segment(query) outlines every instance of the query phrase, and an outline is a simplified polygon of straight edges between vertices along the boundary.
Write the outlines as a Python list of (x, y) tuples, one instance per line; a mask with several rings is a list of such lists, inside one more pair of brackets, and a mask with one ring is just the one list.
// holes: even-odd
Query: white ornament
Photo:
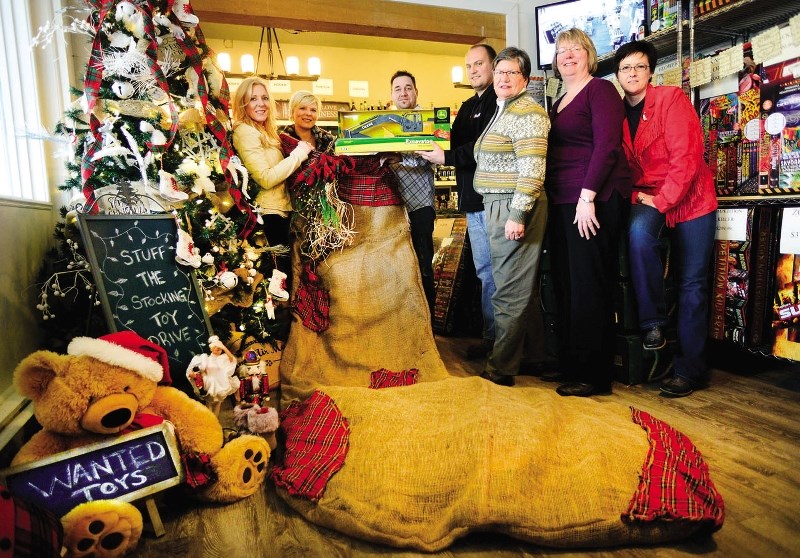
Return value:
[(134, 93), (134, 89), (133, 85), (129, 82), (125, 81), (114, 81), (111, 86), (113, 93), (120, 99), (127, 99), (131, 97)]
[(183, 201), (188, 199), (188, 193), (181, 191), (178, 187), (177, 182), (172, 174), (162, 169), (158, 169), (159, 179), (159, 194), (168, 201)]
[(226, 271), (219, 274), (218, 277), (219, 284), (224, 288), (229, 290), (234, 288), (238, 283), (238, 278), (235, 273), (230, 271)]
[(129, 35), (121, 31), (115, 31), (110, 37), (110, 46), (117, 48), (126, 48), (129, 44), (131, 39)]
[(201, 258), (199, 254), (199, 249), (195, 247), (192, 237), (187, 232), (182, 229), (178, 228), (178, 240), (175, 259), (176, 259), (177, 263), (197, 268), (201, 265)]
[(172, 8), (173, 12), (181, 22), (191, 27), (198, 25), (199, 21), (198, 17), (191, 13), (188, 0), (175, 0)]
[(160, 130), (156, 128), (149, 122), (142, 120), (139, 125), (140, 131), (151, 134), (150, 143), (156, 146), (161, 146), (167, 143), (167, 139), (164, 133)]
[(144, 37), (144, 20), (143, 15), (131, 2), (123, 1), (118, 4), (115, 13), (115, 19), (122, 24), (129, 33), (138, 38)]
[(201, 259), (202, 263), (207, 264), (205, 265), (210, 265), (214, 263), (214, 256), (209, 253), (207, 253), (203, 255)]

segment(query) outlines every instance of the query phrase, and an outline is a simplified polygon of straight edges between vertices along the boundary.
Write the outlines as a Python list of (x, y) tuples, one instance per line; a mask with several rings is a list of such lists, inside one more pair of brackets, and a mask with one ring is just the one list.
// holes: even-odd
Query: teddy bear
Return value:
[[(205, 501), (228, 503), (250, 496), (263, 484), (271, 449), (262, 436), (242, 435), (223, 445), (223, 429), (217, 417), (205, 406), (169, 384), (168, 354), (161, 346), (151, 342), (130, 331), (122, 331), (97, 338), (79, 337), (72, 340), (65, 355), (43, 350), (35, 352), (23, 359), (14, 371), (14, 384), (19, 393), (32, 400), (36, 419), (42, 427), (15, 455), (12, 466), (25, 464), (64, 451), (106, 440), (137, 426), (167, 421), (172, 425), (184, 461), (206, 463), (205, 475), (187, 474), (187, 482), (195, 486), (194, 495)], [(62, 517), (66, 556), (120, 556), (136, 547), (142, 531), (142, 515), (134, 505), (120, 500), (109, 499), (90, 501), (77, 505)]]

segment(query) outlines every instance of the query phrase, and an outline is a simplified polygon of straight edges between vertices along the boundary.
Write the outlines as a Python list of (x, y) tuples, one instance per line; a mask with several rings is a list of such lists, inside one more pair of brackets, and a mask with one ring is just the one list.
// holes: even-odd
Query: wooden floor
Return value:
[[(687, 434), (707, 458), (714, 482), (726, 502), (726, 520), (722, 529), (711, 535), (668, 546), (606, 549), (568, 552), (541, 548), (500, 536), (473, 534), (443, 552), (434, 555), (397, 550), (354, 540), (307, 523), (278, 498), (271, 487), (241, 502), (221, 507), (182, 501), (170, 493), (158, 503), (167, 534), (159, 539), (145, 533), (134, 556), (145, 557), (213, 557), (340, 558), (445, 556), (462, 558), (483, 557), (515, 558), (547, 555), (613, 557), (692, 556), (749, 557), (800, 557), (800, 364), (789, 364), (717, 347), (712, 353), (713, 374), (710, 388), (679, 399), (661, 398), (656, 385), (614, 385), (614, 394), (607, 397), (649, 412)], [(442, 357), (452, 375), (462, 376), (480, 373), (481, 362), (462, 361), (463, 348), (471, 340), (439, 337), (437, 341)], [(519, 377), (517, 385), (546, 390), (556, 387), (533, 377)]]

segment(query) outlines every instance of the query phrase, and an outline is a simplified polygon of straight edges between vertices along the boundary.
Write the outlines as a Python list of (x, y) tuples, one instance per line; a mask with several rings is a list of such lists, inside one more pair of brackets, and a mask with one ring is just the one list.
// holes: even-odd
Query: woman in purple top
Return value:
[(560, 33), (557, 38), (553, 66), (556, 76), (563, 78), (566, 93), (554, 103), (550, 112), (551, 126), (549, 137), (545, 188), (551, 202), (548, 231), (554, 283), (559, 306), (558, 344), (560, 372), (544, 378), (565, 382), (556, 389), (561, 396), (585, 396), (610, 392), (613, 373), (614, 328), (613, 289), (618, 273), (617, 249), (622, 225), (626, 222), (630, 201), (630, 182), (628, 168), (621, 150), (621, 125), (626, 115), (621, 97), (611, 82), (591, 77), (597, 68), (597, 55), (592, 41), (583, 31), (573, 28)]

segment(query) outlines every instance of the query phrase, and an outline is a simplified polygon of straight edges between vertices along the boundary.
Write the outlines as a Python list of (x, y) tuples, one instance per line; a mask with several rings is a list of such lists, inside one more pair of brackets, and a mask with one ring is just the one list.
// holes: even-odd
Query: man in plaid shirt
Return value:
[[(418, 155), (411, 153), (403, 153), (400, 161), (391, 165), (398, 180), (400, 193), (409, 216), (411, 237), (421, 274), (425, 294), (432, 316), (435, 294), (432, 260), (433, 260), (433, 234), (435, 217), (434, 202), (434, 177), (432, 164)], [(400, 70), (394, 73), (391, 79), (391, 96), (396, 109), (407, 109), (420, 108), (417, 102), (417, 91), (415, 78), (410, 72)]]

